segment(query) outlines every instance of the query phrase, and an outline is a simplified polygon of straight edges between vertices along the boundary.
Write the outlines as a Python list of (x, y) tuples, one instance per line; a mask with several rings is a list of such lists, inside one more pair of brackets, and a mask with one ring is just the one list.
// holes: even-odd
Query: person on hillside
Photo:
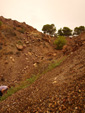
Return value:
[(7, 90), (11, 87), (9, 86), (0, 86), (0, 96), (4, 95), (3, 94), (7, 92)]

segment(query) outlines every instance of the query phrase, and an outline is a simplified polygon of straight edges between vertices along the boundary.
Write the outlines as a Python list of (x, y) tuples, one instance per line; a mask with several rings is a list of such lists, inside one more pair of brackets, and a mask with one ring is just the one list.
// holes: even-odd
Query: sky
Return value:
[(26, 22), (26, 24), (30, 25), (40, 31), (42, 31), (42, 29), (43, 25), (48, 24), (53, 24), (55, 25), (57, 30), (64, 27), (69, 27), (70, 29), (74, 29), (75, 27), (84, 26), (85, 26), (85, 0), (0, 0), (0, 16), (2, 16), (6, 18), (12, 18), (10, 19), (16, 20), (20, 22)]

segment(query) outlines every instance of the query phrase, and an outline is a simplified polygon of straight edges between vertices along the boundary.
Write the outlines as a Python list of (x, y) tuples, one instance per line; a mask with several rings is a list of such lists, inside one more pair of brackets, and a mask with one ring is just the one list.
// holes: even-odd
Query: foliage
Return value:
[(64, 26), (63, 31), (64, 36), (68, 36), (72, 35), (72, 30), (70, 28), (66, 27), (65, 28)]
[(38, 75), (32, 75), (32, 77), (26, 80), (28, 81), (30, 85), (36, 81), (40, 76), (40, 74), (36, 74)]
[(63, 36), (68, 36), (72, 35), (72, 30), (71, 29), (67, 27), (63, 27), (63, 30), (61, 27), (58, 31), (58, 35)]
[(57, 48), (55, 49), (61, 50), (66, 43), (66, 40), (64, 36), (60, 36), (55, 40), (54, 44), (58, 45), (57, 46)]
[(58, 35), (61, 36), (63, 36), (63, 31), (61, 27), (58, 31)]
[(72, 34), (77, 35), (78, 35), (82, 32), (85, 31), (85, 27), (83, 26), (78, 26), (80, 27), (75, 27), (74, 29), (74, 33)]
[(43, 26), (42, 30), (44, 33), (48, 33), (50, 35), (54, 35), (56, 31), (56, 28), (54, 24), (49, 25), (51, 24), (47, 24)]
[(54, 62), (49, 65), (48, 70), (51, 70), (58, 66), (64, 61), (66, 57), (64, 57), (58, 61), (54, 60)]

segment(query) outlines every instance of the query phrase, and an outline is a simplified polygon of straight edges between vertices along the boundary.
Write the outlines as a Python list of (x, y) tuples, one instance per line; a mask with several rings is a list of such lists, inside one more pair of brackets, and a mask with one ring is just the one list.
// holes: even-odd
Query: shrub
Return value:
[(66, 38), (64, 36), (60, 36), (56, 39), (58, 40), (55, 40), (54, 44), (58, 45), (57, 46), (57, 48), (55, 49), (61, 50), (66, 43)]

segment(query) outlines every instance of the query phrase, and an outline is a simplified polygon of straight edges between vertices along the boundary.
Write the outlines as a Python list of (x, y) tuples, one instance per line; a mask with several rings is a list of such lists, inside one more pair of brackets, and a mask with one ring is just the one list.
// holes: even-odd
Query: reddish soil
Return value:
[[(75, 39), (71, 39), (71, 44), (69, 41), (70, 52), (69, 52), (64, 55), (63, 55), (62, 51), (56, 51), (52, 43), (54, 39), (51, 37), (46, 36), (41, 33), (37, 32), (39, 31), (34, 30), (34, 31), (30, 31), (30, 35), (33, 34), (31, 37), (29, 45), (30, 43), (31, 45), (30, 46), (25, 43), (26, 44), (26, 48), (20, 51), (16, 49), (17, 48), (13, 49), (13, 53), (15, 51), (19, 51), (19, 56), (14, 55), (16, 54), (10, 55), (6, 55), (2, 54), (0, 62), (1, 67), (0, 68), (0, 75), (4, 74), (2, 75), (5, 77), (2, 77), (0, 84), (9, 84), (13, 82), (14, 85), (30, 77), (30, 74), (35, 73), (37, 73), (39, 68), (43, 71), (42, 67), (49, 64), (52, 60), (58, 59), (61, 57), (67, 56), (65, 60), (58, 66), (52, 70), (51, 70), (45, 74), (44, 73), (41, 77), (28, 87), (21, 90), (20, 90), (5, 100), (0, 102), (0, 112), (3, 113), (84, 113), (85, 111), (85, 89), (84, 91), (85, 83), (85, 42), (85, 33), (84, 33), (80, 35), (80, 39), (77, 36)], [(35, 41), (37, 40), (32, 36), (38, 37), (34, 36), (35, 32), (36, 31), (38, 36), (42, 36), (42, 38), (38, 38), (38, 42)], [(27, 70), (25, 69), (26, 74), (21, 71), (25, 66), (29, 66)], [(10, 56), (11, 56), (16, 60), (11, 62), (10, 60)], [(26, 58), (30, 59), (29, 60), (29, 65), (26, 64), (28, 64)], [(74, 41), (78, 39), (77, 38), (79, 39), (80, 40), (78, 41)], [(75, 50), (75, 43), (77, 47)], [(80, 42), (81, 39), (81, 44), (78, 42)], [(32, 43), (32, 39), (34, 39)], [(36, 68), (36, 64), (37, 62), (37, 66)], [(8, 67), (12, 67), (11, 69)], [(23, 34), (26, 35), (26, 33)], [(2, 47), (5, 48), (5, 46)], [(83, 36), (83, 41), (82, 39)], [(35, 43), (33, 44), (34, 41)], [(19, 69), (19, 74), (18, 72)]]
[[(38, 70), (37, 69), (39, 68), (40, 64), (42, 64), (42, 68), (44, 64), (42, 63), (48, 64), (54, 59), (55, 59), (60, 56), (61, 52), (56, 51), (53, 44), (54, 38), (49, 36), (50, 35), (44, 35), (43, 33), (39, 32), (35, 29), (30, 26), (25, 24), (26, 23), (20, 23), (16, 21), (14, 21), (10, 19), (6, 19), (2, 17), (0, 17), (0, 19), (3, 23), (1, 27), (0, 25), (0, 66), (1, 64), (0, 71), (0, 85), (6, 84), (4, 85), (6, 85), (10, 84), (15, 85), (18, 83), (19, 83), (27, 78), (29, 78), (32, 74), (33, 73), (37, 73)], [(36, 68), (37, 66), (38, 68)]]

